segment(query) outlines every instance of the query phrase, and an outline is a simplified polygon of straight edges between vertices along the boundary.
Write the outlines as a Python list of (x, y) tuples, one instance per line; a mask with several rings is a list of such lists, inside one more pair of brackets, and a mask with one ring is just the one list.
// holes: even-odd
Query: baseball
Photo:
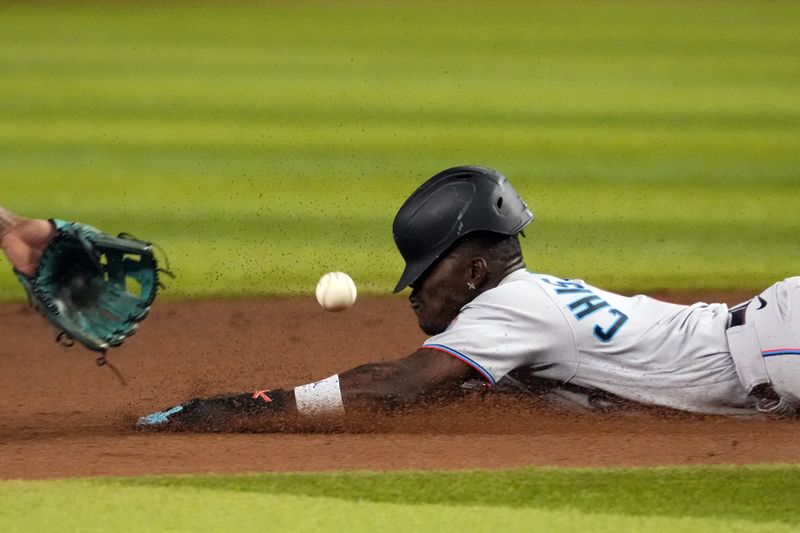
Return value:
[(323, 275), (320, 279), (316, 287), (316, 296), (317, 300), (322, 307), (328, 311), (336, 312), (346, 310), (356, 302), (357, 292), (356, 286), (351, 277), (347, 274), (343, 272), (330, 272)]

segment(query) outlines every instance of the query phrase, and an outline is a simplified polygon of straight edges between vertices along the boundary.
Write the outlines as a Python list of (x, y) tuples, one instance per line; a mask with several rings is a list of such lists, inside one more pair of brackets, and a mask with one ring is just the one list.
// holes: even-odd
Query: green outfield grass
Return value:
[[(0, 203), (25, 214), (83, 220), (114, 232), (125, 230), (162, 244), (180, 277), (167, 292), (173, 297), (196, 297), (310, 293), (319, 275), (330, 270), (350, 271), (363, 292), (388, 293), (402, 267), (391, 240), (391, 219), (402, 201), (424, 178), (450, 165), (481, 162), (507, 173), (539, 216), (524, 244), (530, 268), (624, 290), (675, 288), (756, 288), (798, 271), (800, 169), (800, 4), (789, 2), (576, 2), (497, 3), (483, 2), (237, 3), (3, 4), (0, 8)], [(0, 276), (0, 299), (23, 298), (12, 276)]]
[(178, 476), (40, 481), (8, 481), (0, 483), (0, 528), (4, 531), (245, 531), (249, 530), (332, 531), (547, 531), (558, 530), (585, 531), (796, 531), (800, 524), (798, 467), (792, 466), (608, 469), (559, 469), (537, 468), (495, 471), (302, 474), (264, 474), (240, 476)]

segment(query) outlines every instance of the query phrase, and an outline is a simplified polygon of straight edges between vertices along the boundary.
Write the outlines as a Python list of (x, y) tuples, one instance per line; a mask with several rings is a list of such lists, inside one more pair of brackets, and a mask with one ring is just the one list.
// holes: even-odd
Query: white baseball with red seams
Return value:
[(343, 272), (330, 272), (323, 275), (320, 279), (316, 287), (316, 296), (317, 300), (322, 307), (328, 311), (336, 312), (346, 310), (355, 303), (357, 295), (357, 289), (355, 283), (349, 275)]

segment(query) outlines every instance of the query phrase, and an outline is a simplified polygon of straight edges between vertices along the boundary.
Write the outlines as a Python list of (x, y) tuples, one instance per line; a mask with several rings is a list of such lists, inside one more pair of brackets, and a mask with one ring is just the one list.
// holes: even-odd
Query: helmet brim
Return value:
[(425, 272), (435, 261), (435, 259), (432, 261), (419, 261), (411, 263), (407, 263), (403, 272), (393, 292), (394, 293), (398, 293), (400, 292), (420, 278)]

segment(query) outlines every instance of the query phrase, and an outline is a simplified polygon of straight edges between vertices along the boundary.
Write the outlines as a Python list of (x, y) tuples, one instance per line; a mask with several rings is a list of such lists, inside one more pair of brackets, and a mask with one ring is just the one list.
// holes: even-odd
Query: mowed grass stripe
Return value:
[(529, 531), (591, 531), (595, 532), (644, 531), (671, 533), (677, 531), (714, 533), (721, 530), (746, 533), (778, 533), (794, 531), (794, 526), (775, 521), (755, 522), (731, 518), (683, 518), (642, 515), (635, 516), (575, 511), (454, 505), (402, 504), (359, 502), (323, 497), (307, 497), (288, 495), (220, 492), (187, 488), (158, 489), (135, 487), (118, 488), (109, 494), (107, 487), (77, 487), (73, 485), (58, 491), (27, 490), (17, 493), (12, 507), (0, 510), (0, 526), (5, 531), (17, 533), (37, 533), (41, 531), (120, 532), (212, 532), (245, 531), (263, 528), (315, 533), (321, 531), (391, 532), (424, 531), (460, 532)]
[(213, 529), (256, 523), (291, 526), (293, 530), (336, 529), (346, 524), (359, 530), (389, 529), (480, 530), (501, 527), (524, 531), (533, 528), (581, 530), (650, 529), (665, 531), (678, 527), (692, 531), (736, 530), (747, 531), (789, 531), (799, 524), (797, 466), (607, 469), (570, 469), (536, 468), (494, 471), (301, 474), (260, 474), (233, 476), (172, 476), (42, 481), (8, 481), (0, 483), (0, 524), (4, 531), (28, 531), (50, 525), (61, 525), (61, 529), (99, 530), (117, 522), (116, 530), (183, 530), (200, 525)]
[[(162, 185), (158, 178), (139, 179), (146, 193), (118, 198), (117, 193), (138, 177), (125, 173), (118, 177), (104, 176), (104, 187), (98, 190), (90, 177), (72, 183), (85, 185), (62, 197), (54, 209), (113, 231), (126, 231), (156, 239), (167, 251), (179, 281), (171, 283), (166, 295), (192, 297), (278, 293), (311, 295), (317, 276), (330, 269), (350, 271), (365, 293), (388, 293), (402, 265), (393, 247), (386, 212), (395, 209), (405, 191), (401, 181), (372, 180), (340, 185), (336, 191), (349, 197), (347, 201), (331, 203), (328, 176), (281, 184), (277, 189), (261, 180), (231, 182), (223, 191), (215, 180), (173, 179)], [(605, 283), (628, 290), (704, 287), (711, 288), (746, 287), (796, 273), (800, 249), (789, 246), (800, 229), (786, 214), (794, 211), (792, 186), (763, 192), (756, 187), (719, 193), (709, 190), (718, 200), (707, 206), (703, 188), (693, 197), (687, 188), (657, 186), (630, 191), (597, 184), (574, 191), (568, 186), (535, 187), (522, 183), (521, 191), (531, 202), (539, 217), (523, 241), (529, 269)], [(75, 206), (83, 200), (78, 194), (94, 188), (94, 204), (77, 212)], [(42, 190), (59, 190), (58, 178), (41, 182)], [(8, 294), (16, 298), (23, 296), (10, 277)], [(599, 214), (587, 211), (599, 203), (606, 206)], [(49, 215), (32, 201), (31, 212)], [(653, 256), (661, 256), (661, 268), (653, 268)], [(740, 206), (732, 217), (730, 205)], [(707, 265), (718, 257), (730, 259)]]
[(800, 511), (795, 504), (800, 493), (800, 484), (795, 483), (800, 470), (799, 466), (732, 466), (638, 468), (523, 468), (519, 469), (457, 472), (421, 472), (302, 474), (260, 474), (233, 476), (169, 476), (97, 480), (112, 486), (188, 487), (239, 492), (253, 492), (339, 498), (344, 500), (405, 504), (466, 505), (495, 506), (515, 508), (563, 509), (592, 513), (612, 513), (621, 515), (690, 517), (745, 520), (755, 522), (772, 521), (793, 524), (800, 524)]

